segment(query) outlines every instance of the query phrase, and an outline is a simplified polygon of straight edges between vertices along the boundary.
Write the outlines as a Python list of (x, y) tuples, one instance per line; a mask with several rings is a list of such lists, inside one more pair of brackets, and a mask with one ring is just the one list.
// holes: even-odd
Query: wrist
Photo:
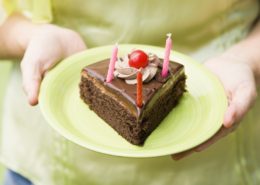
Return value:
[(10, 16), (9, 16), (5, 22), (1, 26), (0, 33), (1, 31), (0, 39), (2, 42), (1, 47), (3, 51), (1, 53), (0, 51), (0, 56), (4, 58), (19, 58), (23, 57), (25, 51), (31, 39), (34, 34), (35, 30), (37, 30), (40, 25), (33, 24), (29, 19), (20, 14), (14, 14)]
[[(17, 35), (17, 44), (20, 49), (20, 51), (24, 54), (31, 40), (36, 33), (38, 29), (39, 30), (41, 26), (40, 24), (35, 24), (33, 23), (28, 19), (24, 17), (20, 17), (18, 21), (14, 28), (14, 30), (15, 30), (19, 29), (18, 33), (16, 33), (20, 35)], [(14, 36), (15, 34), (15, 33), (13, 33)]]
[(21, 48), (25, 51), (32, 40), (38, 39), (41, 37), (48, 37), (51, 35), (54, 37), (59, 38), (62, 33), (63, 28), (59, 27), (55, 25), (49, 24), (37, 24), (29, 23), (23, 28), (25, 28), (22, 32), (21, 36), (19, 37), (18, 42)]
[(258, 64), (259, 62), (258, 51), (254, 51), (258, 49), (254, 47), (253, 48), (252, 42), (248, 40), (245, 40), (235, 45), (229, 49), (225, 52), (223, 54), (226, 58), (235, 59), (235, 61), (243, 63), (249, 66), (249, 67), (252, 71), (256, 80), (256, 81), (260, 81), (260, 69)]

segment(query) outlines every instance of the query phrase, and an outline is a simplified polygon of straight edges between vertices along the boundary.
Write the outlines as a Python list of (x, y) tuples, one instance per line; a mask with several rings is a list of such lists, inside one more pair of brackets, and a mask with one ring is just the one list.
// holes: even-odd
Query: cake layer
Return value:
[[(110, 83), (106, 83), (105, 80), (107, 69), (108, 60), (105, 60), (86, 67), (82, 72), (82, 77), (80, 85), (80, 89), (81, 97), (89, 106), (95, 112), (121, 135), (130, 142), (137, 145), (142, 145), (151, 132), (157, 127), (164, 118), (172, 109), (177, 103), (179, 99), (185, 90), (185, 76), (183, 66), (177, 63), (170, 63), (170, 74), (168, 78), (164, 80), (160, 79), (159, 77), (154, 79), (148, 83), (143, 85), (143, 95), (144, 103), (142, 108), (137, 107), (135, 103), (136, 95), (136, 85), (130, 85), (125, 83), (124, 80), (116, 78)], [(160, 75), (160, 69), (158, 72), (158, 76)]]
[[(88, 66), (83, 69), (87, 73), (91, 76), (101, 81), (107, 88), (111, 90), (115, 93), (118, 94), (119, 98), (123, 96), (122, 101), (128, 101), (126, 102), (131, 104), (133, 105), (128, 108), (132, 109), (133, 113), (138, 114), (140, 115), (148, 103), (157, 91), (157, 90), (161, 88), (168, 79), (169, 78), (177, 78), (180, 73), (179, 72), (184, 69), (183, 65), (179, 64), (180, 63), (171, 62), (170, 64), (169, 71), (170, 69), (170, 74), (167, 79), (162, 79), (160, 73), (161, 73), (161, 69), (159, 69), (157, 73), (157, 77), (152, 80), (148, 83), (144, 83), (143, 86), (143, 107), (140, 109), (137, 107), (135, 102), (136, 100), (136, 86), (125, 83), (125, 81), (119, 78), (114, 78), (112, 82), (113, 83), (106, 83), (105, 81), (108, 69), (109, 59), (105, 59), (107, 60), (104, 60)], [(162, 65), (163, 61), (161, 60), (158, 62)], [(158, 67), (161, 68), (161, 66)]]

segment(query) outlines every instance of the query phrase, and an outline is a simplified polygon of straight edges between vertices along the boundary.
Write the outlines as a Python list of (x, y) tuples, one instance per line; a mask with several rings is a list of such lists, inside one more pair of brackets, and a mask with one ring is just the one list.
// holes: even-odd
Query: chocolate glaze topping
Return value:
[(157, 72), (156, 76), (148, 83), (144, 83), (143, 86), (143, 106), (144, 107), (140, 108), (136, 106), (136, 85), (132, 85), (128, 84), (123, 80), (115, 77), (111, 83), (106, 83), (105, 81), (108, 69), (109, 63), (109, 59), (106, 59), (102, 61), (92, 64), (88, 66), (83, 69), (84, 70), (91, 76), (103, 82), (105, 86), (114, 91), (115, 91), (124, 97), (132, 104), (135, 106), (138, 112), (139, 116), (142, 111), (142, 110), (147, 104), (157, 90), (161, 88), (161, 87), (169, 78), (170, 77), (183, 68), (183, 65), (175, 62), (170, 62), (169, 73), (168, 78), (162, 78), (161, 76), (161, 72), (163, 60), (161, 59), (156, 58), (157, 62), (159, 62), (159, 69)]

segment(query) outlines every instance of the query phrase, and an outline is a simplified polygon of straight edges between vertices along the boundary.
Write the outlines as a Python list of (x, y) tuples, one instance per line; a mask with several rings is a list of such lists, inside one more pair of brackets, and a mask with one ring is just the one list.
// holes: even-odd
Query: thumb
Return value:
[(21, 63), (21, 67), (23, 84), (23, 88), (27, 96), (29, 104), (32, 105), (37, 105), (38, 103), (38, 99), (40, 84), (42, 80), (42, 75), (43, 73), (41, 68), (40, 61), (27, 54), (26, 53)]
[(255, 86), (252, 86), (254, 85), (248, 87), (241, 85), (232, 95), (228, 108), (225, 114), (224, 121), (224, 123), (223, 123), (226, 128), (229, 128), (233, 126), (234, 124), (235, 123), (240, 121), (253, 104), (257, 96)]
[(229, 128), (232, 127), (232, 126), (236, 120), (236, 108), (233, 102), (231, 102), (228, 107), (225, 113), (224, 118), (223, 124), (225, 128)]

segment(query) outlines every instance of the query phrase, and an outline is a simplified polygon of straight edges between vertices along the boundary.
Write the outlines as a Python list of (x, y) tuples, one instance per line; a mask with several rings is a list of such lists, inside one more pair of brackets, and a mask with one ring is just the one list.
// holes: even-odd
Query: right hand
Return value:
[(44, 24), (36, 28), (31, 37), (26, 48), (24, 56), (21, 63), (21, 67), (23, 84), (23, 88), (28, 98), (29, 104), (34, 105), (38, 104), (38, 97), (40, 85), (45, 73), (50, 69), (56, 65), (59, 61), (73, 54), (86, 49), (86, 46), (83, 41), (81, 37), (74, 31), (49, 24)]
[(237, 56), (237, 53), (226, 53), (211, 59), (206, 62), (206, 66), (212, 73), (216, 75), (222, 84), (226, 93), (228, 101), (228, 106), (224, 116), (222, 128), (211, 138), (198, 146), (192, 149), (176, 154), (172, 155), (172, 159), (178, 160), (188, 156), (195, 152), (200, 152), (206, 149), (225, 136), (229, 134), (237, 128), (240, 122), (255, 102), (257, 95), (256, 86), (253, 69), (248, 65), (249, 61)]

